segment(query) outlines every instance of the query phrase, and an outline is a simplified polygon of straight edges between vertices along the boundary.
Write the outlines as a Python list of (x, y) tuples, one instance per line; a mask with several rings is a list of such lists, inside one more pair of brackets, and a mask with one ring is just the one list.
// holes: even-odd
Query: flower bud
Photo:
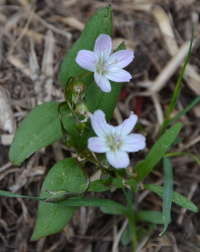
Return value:
[(75, 104), (82, 100), (84, 98), (85, 94), (86, 86), (84, 82), (80, 80), (75, 81), (72, 85), (72, 102)]
[(53, 191), (47, 190), (43, 190), (45, 191), (52, 195), (51, 197), (45, 200), (45, 202), (54, 202), (63, 201), (68, 199), (72, 197), (74, 197), (75, 194), (70, 192), (66, 190), (62, 190), (58, 191), (57, 190)]
[(74, 125), (79, 134), (82, 135), (83, 131), (84, 132), (86, 125), (84, 122), (79, 121), (75, 120), (74, 123)]
[(85, 101), (81, 101), (77, 103), (76, 102), (75, 112), (80, 115), (82, 115), (88, 118), (90, 118), (88, 117), (92, 114), (89, 112), (89, 110)]

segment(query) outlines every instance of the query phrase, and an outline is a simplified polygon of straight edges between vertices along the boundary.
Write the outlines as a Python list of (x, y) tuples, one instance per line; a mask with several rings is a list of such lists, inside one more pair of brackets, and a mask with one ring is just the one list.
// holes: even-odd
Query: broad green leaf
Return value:
[[(93, 51), (94, 45), (97, 38), (100, 34), (107, 34), (111, 36), (112, 32), (112, 9), (109, 5), (105, 7), (101, 8), (98, 12), (94, 14), (86, 24), (84, 30), (79, 38), (74, 44), (64, 59), (61, 67), (60, 76), (62, 84), (63, 89), (65, 89), (66, 83), (69, 77), (74, 76), (78, 76), (83, 70), (75, 61), (78, 51), (84, 49)], [(122, 83), (117, 83), (111, 82), (112, 87), (112, 91), (109, 93), (105, 93), (98, 87), (94, 81), (93, 72), (92, 74), (83, 79), (87, 87), (85, 98), (89, 110), (93, 113), (95, 110), (100, 109), (104, 111), (106, 115), (107, 120), (110, 120), (117, 102), (122, 87)], [(121, 50), (126, 48), (122, 43), (117, 50)], [(85, 74), (89, 72), (86, 70)]]
[(171, 144), (172, 144), (179, 133), (181, 129), (182, 125), (181, 123), (177, 123), (165, 132), (157, 141), (153, 146), (147, 156), (144, 161), (139, 162), (135, 169), (136, 169), (136, 171), (140, 180), (143, 180), (151, 171), (155, 166), (161, 159), (169, 148)]
[(171, 220), (171, 207), (172, 203), (173, 185), (173, 174), (171, 162), (169, 158), (165, 158), (163, 159), (164, 175), (164, 186), (163, 205), (163, 217), (164, 225), (163, 230), (160, 234), (160, 236), (164, 234)]
[[(42, 148), (52, 144), (62, 138), (61, 126), (58, 117), (57, 109), (59, 102), (49, 102), (38, 106), (33, 109), (25, 118), (22, 122), (17, 130), (13, 141), (10, 148), (9, 154), (9, 158), (11, 162), (15, 165), (21, 165), (22, 162), (36, 151)], [(65, 127), (69, 133), (73, 135), (76, 141), (78, 149), (82, 148), (87, 142), (87, 138), (92, 134), (92, 130), (86, 129), (81, 138), (74, 126), (73, 118), (66, 116), (71, 113), (67, 106), (63, 106), (61, 109), (62, 116)]]
[[(53, 166), (47, 175), (42, 186), (40, 198), (49, 198), (50, 196), (47, 192), (43, 191), (46, 189), (51, 190), (67, 190), (71, 192), (77, 193), (81, 192), (78, 185), (85, 183), (85, 177), (82, 171), (73, 158), (68, 158), (59, 162)], [(59, 205), (54, 204), (50, 203), (40, 202), (39, 205), (38, 214), (36, 224), (31, 239), (32, 241), (37, 240), (41, 238), (58, 232), (63, 229), (70, 220), (73, 215), (76, 208), (75, 206)]]
[[(191, 201), (185, 197), (176, 192), (173, 192), (172, 197), (172, 201), (177, 204), (194, 212), (198, 212), (198, 209), (196, 205)], [(144, 189), (150, 190), (151, 191), (163, 197), (163, 194), (164, 188), (161, 186), (150, 184), (144, 184)]]
[[(62, 63), (60, 73), (60, 77), (63, 89), (65, 89), (66, 83), (68, 78), (72, 76), (73, 77), (78, 76), (82, 71), (83, 70), (75, 61), (78, 51), (83, 49), (86, 50), (93, 50), (96, 38), (101, 34), (106, 34), (111, 35), (112, 33), (112, 8), (109, 6), (107, 6), (102, 8), (92, 16), (86, 24), (84, 29), (81, 35), (77, 41), (74, 44), (70, 50), (67, 54)], [(93, 75), (91, 75), (84, 79), (84, 80), (87, 85), (93, 81)]]
[(9, 154), (9, 158), (11, 162), (15, 165), (21, 165), (22, 162), (36, 151), (53, 143), (60, 139), (62, 135), (58, 118), (57, 108), (58, 104), (57, 102), (49, 102), (36, 107), (28, 114), (22, 122), (16, 133), (13, 141), (10, 148)]
[(136, 222), (142, 221), (146, 221), (156, 224), (163, 224), (163, 214), (159, 212), (155, 211), (153, 211), (143, 210), (145, 211), (141, 211), (136, 214)]

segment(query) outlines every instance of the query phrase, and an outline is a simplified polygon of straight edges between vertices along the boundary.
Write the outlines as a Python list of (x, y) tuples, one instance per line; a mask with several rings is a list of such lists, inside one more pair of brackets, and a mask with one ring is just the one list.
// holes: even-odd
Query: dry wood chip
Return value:
[[(43, 56), (42, 69), (42, 73), (44, 73), (45, 84), (45, 87), (44, 85), (46, 95), (44, 99), (45, 102), (47, 102), (51, 101), (52, 92), (53, 84), (53, 76), (54, 72), (53, 70), (54, 52), (54, 38), (53, 34), (51, 30), (48, 30), (46, 34), (45, 41), (45, 47)], [(42, 79), (42, 76), (41, 77)]]
[(162, 70), (158, 76), (157, 76), (152, 85), (149, 89), (152, 92), (158, 92), (164, 87), (167, 82), (177, 70), (183, 63), (188, 53), (188, 49), (190, 44), (190, 42), (185, 42), (178, 51), (178, 52), (166, 65)]
[(3, 134), (0, 136), (1, 138), (1, 143), (6, 146), (12, 145), (11, 144), (14, 137), (14, 134)]
[(18, 168), (13, 168), (8, 170), (7, 170), (4, 172), (0, 174), (0, 181), (10, 173), (18, 172), (20, 169)]
[(30, 77), (33, 82), (35, 82), (34, 88), (36, 92), (40, 92), (41, 91), (40, 82), (35, 81), (38, 79), (39, 79), (39, 71), (40, 69), (36, 54), (34, 48), (33, 44), (33, 40), (31, 38), (30, 45), (30, 50), (29, 61), (30, 73)]
[[(41, 44), (44, 38), (45, 38), (44, 34), (39, 33), (33, 30), (28, 29), (25, 31), (25, 35), (28, 36), (28, 37), (33, 39), (36, 43)], [(17, 30), (20, 32), (18, 33), (22, 33), (24, 30), (24, 28), (20, 27), (19, 26)]]
[[(170, 20), (168, 16), (164, 10), (161, 7), (157, 6), (153, 6), (152, 10), (152, 14), (153, 14), (162, 33), (163, 34), (166, 46), (167, 46), (168, 52), (172, 57), (172, 58), (157, 77), (154, 82), (151, 88), (150, 89), (155, 92), (158, 92), (167, 82), (171, 77), (184, 62), (185, 59), (187, 55), (189, 48), (190, 41), (183, 44), (180, 49), (179, 49), (175, 39), (175, 37), (171, 24)], [(183, 78), (187, 81), (188, 86), (193, 90), (195, 94), (200, 95), (200, 76), (191, 64), (187, 65)], [(194, 40), (193, 47), (196, 42), (196, 40)]]
[(24, 64), (20, 58), (14, 55), (9, 55), (7, 58), (10, 64), (11, 64), (18, 69), (25, 75), (28, 77), (30, 77), (30, 69)]
[(126, 47), (126, 49), (133, 50), (134, 52), (137, 46), (137, 43), (133, 41), (121, 38), (114, 38), (112, 41), (112, 46), (113, 50), (116, 50), (119, 45), (123, 42), (125, 43)]
[(17, 0), (17, 1), (21, 6), (26, 8), (29, 9), (30, 7), (30, 3), (26, 0)]
[(82, 31), (84, 28), (85, 24), (79, 21), (77, 18), (73, 17), (65, 17), (57, 16), (53, 16), (48, 20), (54, 21), (58, 21), (68, 25), (69, 26), (80, 31)]
[(3, 29), (4, 32), (9, 33), (10, 33), (13, 28), (17, 26), (16, 25), (23, 16), (24, 18), (24, 13), (20, 12), (15, 13), (12, 17), (11, 15), (11, 17), (6, 23)]
[(9, 93), (8, 91), (1, 86), (0, 87), (0, 129), (5, 130), (3, 131), (7, 131), (10, 133), (14, 133), (16, 129), (16, 122), (13, 115), (12, 109), (10, 104)]
[(170, 22), (169, 18), (164, 10), (159, 6), (154, 6), (152, 9), (152, 13), (154, 16), (161, 31), (164, 37), (165, 42), (167, 47), (167, 49), (170, 55), (173, 56), (177, 53), (178, 49), (178, 46), (176, 42), (174, 33)]
[(45, 171), (46, 167), (42, 166), (36, 166), (29, 170), (30, 169), (23, 169), (23, 171), (21, 173), (18, 177), (16, 181), (15, 185), (14, 185), (9, 188), (12, 192), (16, 192), (17, 191), (26, 184), (29, 178), (32, 179), (32, 177), (40, 175), (43, 175)]

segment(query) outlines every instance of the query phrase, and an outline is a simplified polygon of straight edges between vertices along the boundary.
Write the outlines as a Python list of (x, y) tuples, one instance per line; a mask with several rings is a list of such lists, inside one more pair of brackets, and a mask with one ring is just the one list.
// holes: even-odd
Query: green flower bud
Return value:
[(79, 121), (75, 120), (74, 123), (74, 125), (79, 134), (82, 135), (83, 131), (84, 132), (86, 125), (84, 122)]
[(92, 114), (89, 112), (89, 110), (85, 101), (81, 101), (77, 103), (75, 107), (75, 112), (80, 115), (82, 115), (88, 118), (90, 118), (88, 117)]
[(76, 149), (76, 146), (74, 138), (72, 135), (68, 134), (66, 138), (66, 135), (64, 136), (63, 141), (66, 147), (74, 149)]
[(45, 200), (45, 202), (54, 202), (63, 201), (68, 199), (72, 197), (75, 197), (77, 194), (69, 192), (70, 191), (64, 190), (57, 191), (43, 190), (45, 191), (52, 195), (51, 197)]
[(112, 191), (115, 191), (116, 188), (114, 184), (112, 184), (113, 179), (112, 175), (109, 174), (105, 172), (101, 174), (100, 180), (102, 184), (103, 185)]
[(84, 98), (85, 94), (86, 86), (84, 82), (80, 80), (75, 81), (72, 85), (72, 102), (75, 104), (82, 100)]

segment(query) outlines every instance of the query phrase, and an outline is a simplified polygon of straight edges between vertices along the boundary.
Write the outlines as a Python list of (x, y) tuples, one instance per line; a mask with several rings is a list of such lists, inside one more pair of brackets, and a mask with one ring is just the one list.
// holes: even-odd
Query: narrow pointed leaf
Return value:
[[(173, 192), (172, 197), (172, 201), (177, 204), (194, 212), (198, 212), (198, 209), (196, 205), (191, 201), (185, 197), (176, 192)], [(144, 184), (144, 189), (147, 189), (163, 197), (164, 188), (161, 186), (150, 184)]]
[(173, 174), (171, 162), (169, 158), (165, 158), (163, 159), (164, 175), (164, 186), (163, 205), (163, 217), (164, 225), (162, 233), (160, 233), (160, 236), (164, 234), (171, 220), (171, 207), (172, 203), (173, 185)]
[(155, 166), (161, 159), (169, 148), (171, 144), (172, 144), (179, 133), (182, 127), (182, 125), (181, 123), (177, 123), (165, 132), (157, 141), (153, 146), (147, 156), (144, 161), (139, 162), (135, 169), (136, 169), (136, 171), (140, 180), (144, 180), (144, 179), (151, 171)]
[(160, 212), (155, 211), (143, 210), (145, 211), (141, 211), (136, 214), (136, 222), (142, 221), (146, 221), (156, 224), (161, 224), (165, 223), (163, 221), (163, 214)]

